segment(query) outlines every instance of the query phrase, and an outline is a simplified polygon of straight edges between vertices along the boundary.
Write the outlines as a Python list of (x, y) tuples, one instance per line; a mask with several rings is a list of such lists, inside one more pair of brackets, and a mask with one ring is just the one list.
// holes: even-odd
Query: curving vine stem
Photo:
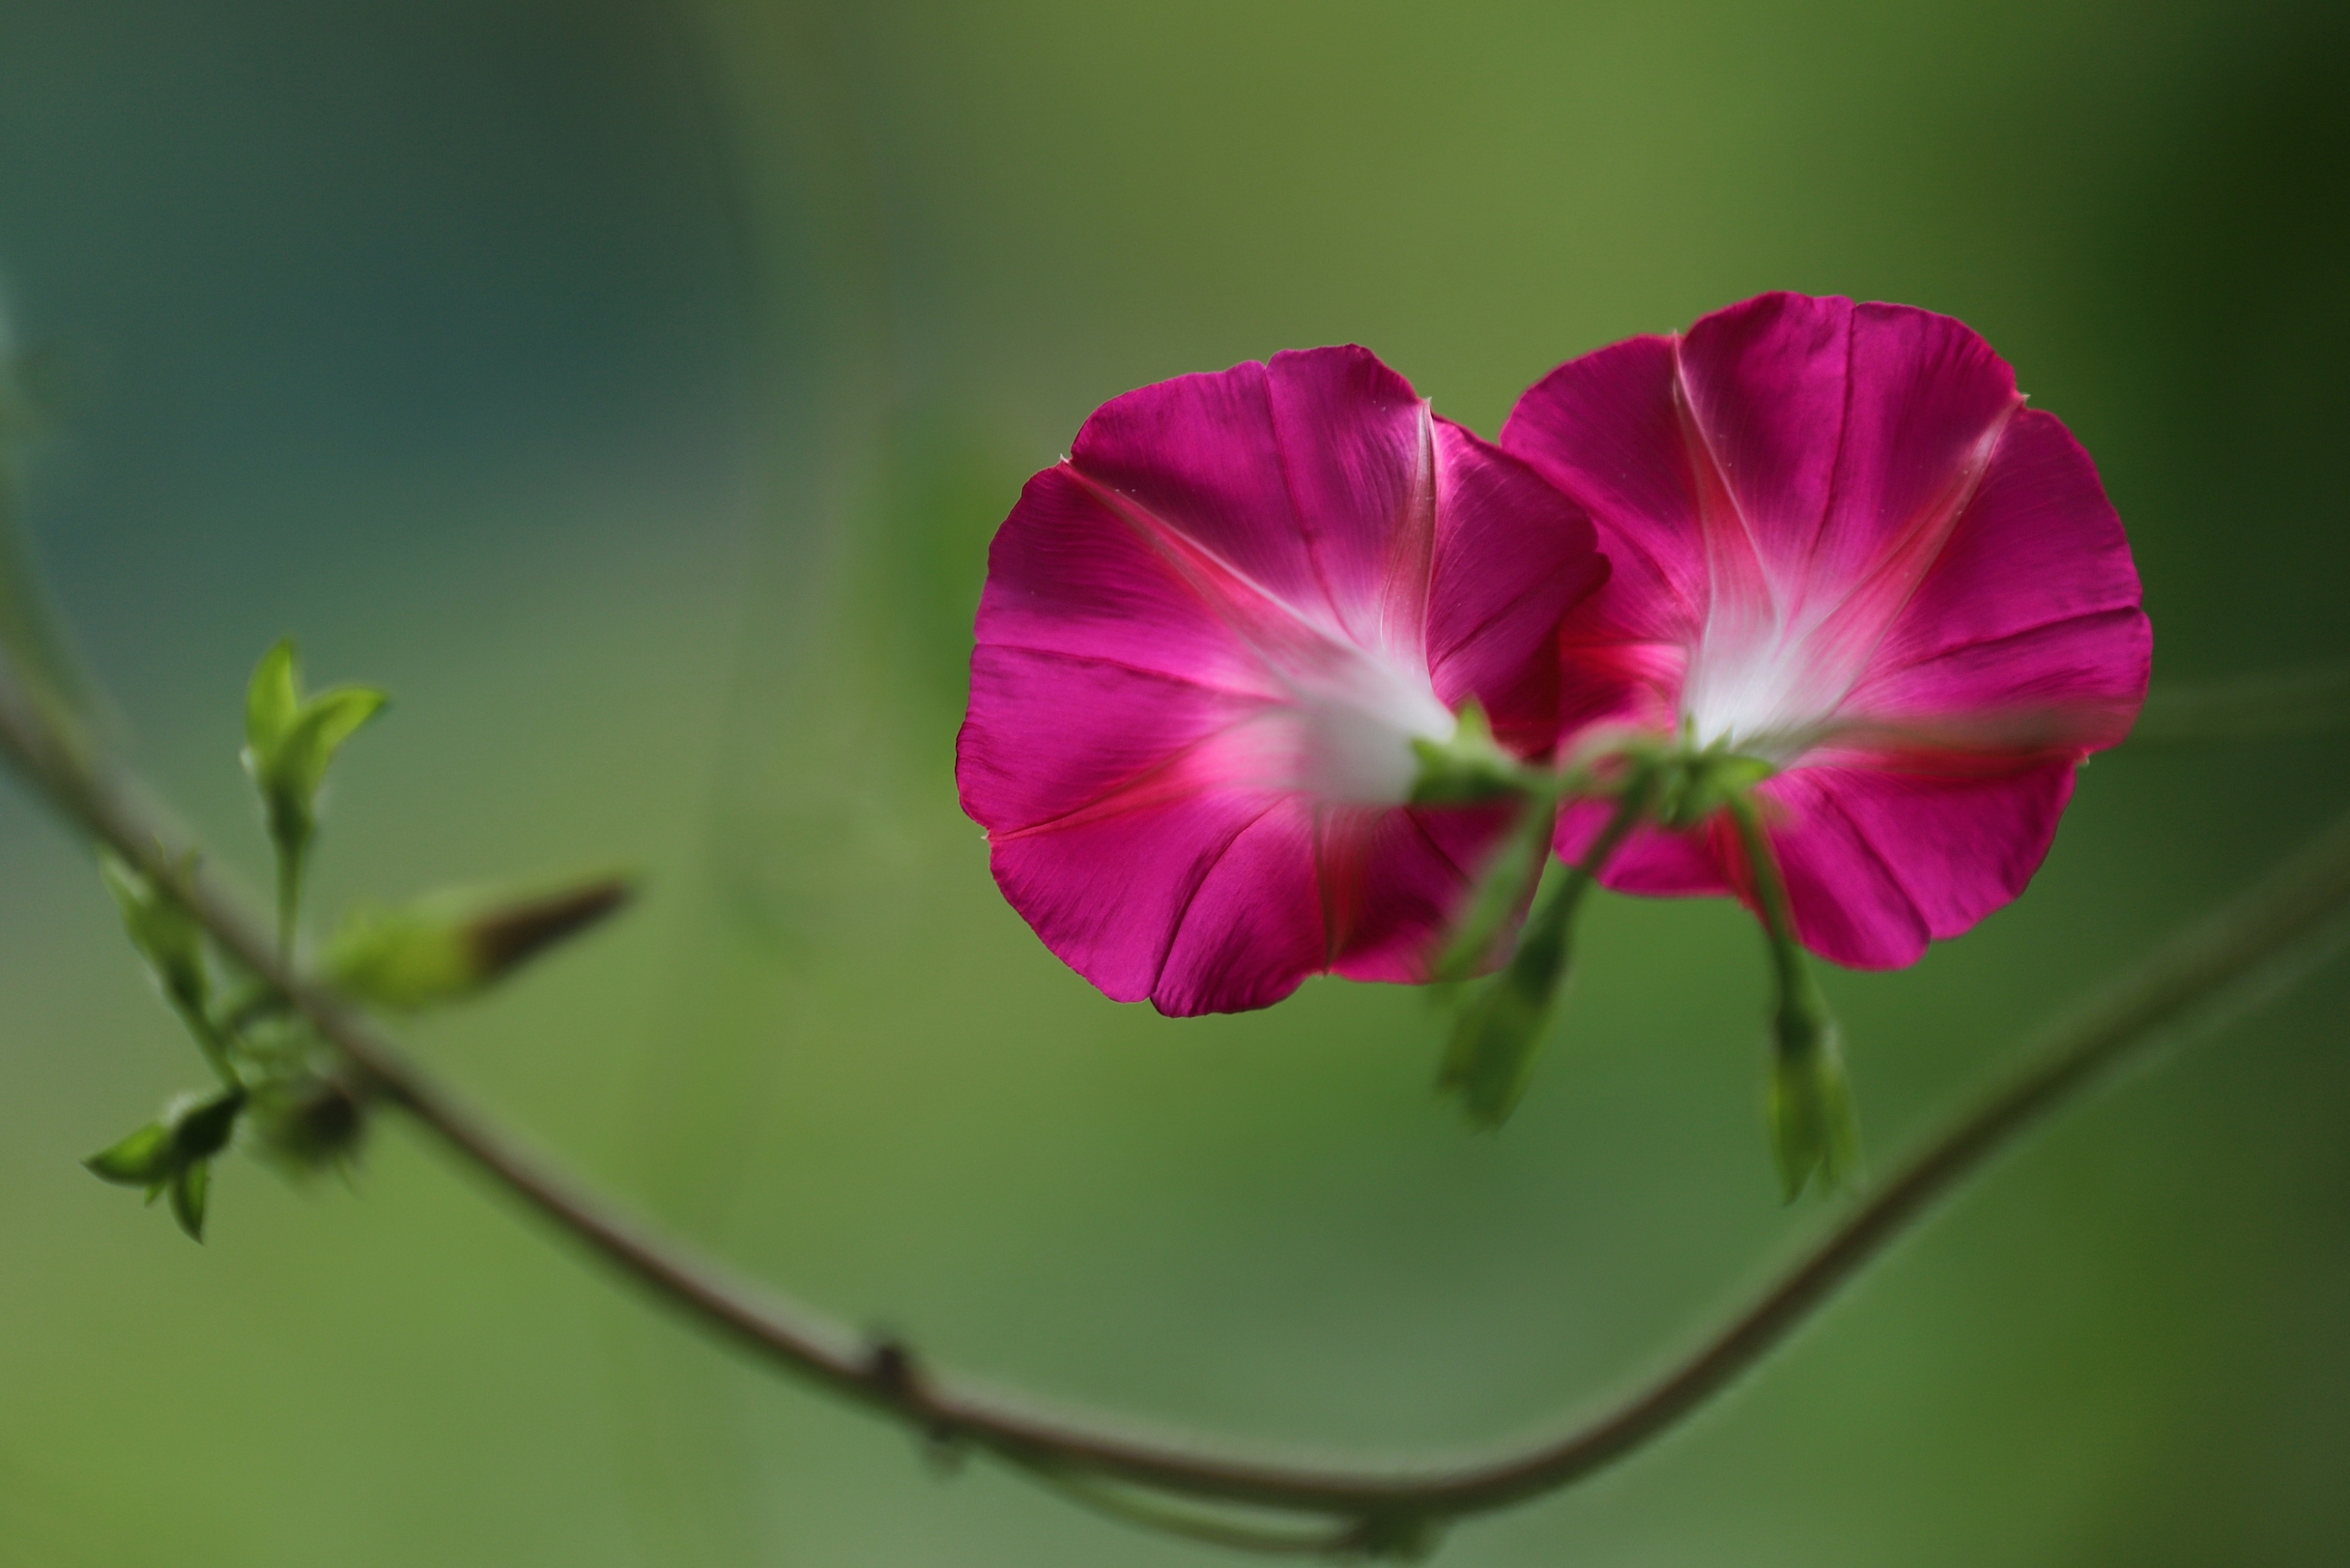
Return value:
[[(193, 869), (187, 845), (170, 841), (128, 777), (104, 769), (8, 661), (0, 658), (0, 753), (77, 830), (180, 898), (221, 950), (289, 1000), (385, 1102), (405, 1112), (465, 1163), (662, 1303), (774, 1365), (905, 1424), (942, 1451), (982, 1450), (1082, 1503), (1157, 1529), (1264, 1553), (1412, 1555), (1426, 1551), (1445, 1523), (1516, 1504), (1570, 1485), (1664, 1433), (1750, 1370), (1935, 1201), (2117, 1064), (2184, 1030), (2208, 1026), (2229, 1002), (2257, 1001), (2332, 951), (2350, 910), (2350, 815), (2344, 816), (2231, 903), (2168, 939), (2104, 991), (2040, 1034), (2007, 1080), (1891, 1170), (1776, 1281), (1657, 1377), (1595, 1417), (1515, 1450), (1453, 1468), (1399, 1470), (1308, 1468), (1122, 1436), (1107, 1424), (1046, 1416), (931, 1371), (903, 1344), (873, 1341), (782, 1295), (736, 1278), (721, 1264), (653, 1230), (468, 1108), (329, 989), (291, 968), (263, 930)], [(1236, 1510), (1302, 1516), (1284, 1528), (1234, 1516)]]

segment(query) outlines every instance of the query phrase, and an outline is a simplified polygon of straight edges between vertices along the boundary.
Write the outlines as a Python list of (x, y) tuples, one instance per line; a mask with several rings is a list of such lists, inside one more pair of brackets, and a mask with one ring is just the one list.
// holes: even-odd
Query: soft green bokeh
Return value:
[[(641, 866), (645, 905), (416, 1043), (482, 1102), (758, 1274), (1034, 1396), (1318, 1454), (1406, 1460), (1474, 1448), (1589, 1405), (1661, 1360), (1826, 1216), (1780, 1207), (1761, 1122), (1765, 963), (1750, 920), (1725, 905), (1593, 900), (1561, 1028), (1508, 1128), (1476, 1137), (1431, 1092), (1438, 1021), (1415, 993), (1323, 981), (1263, 1015), (1177, 1023), (1105, 1002), (1049, 957), (996, 896), (950, 779), (968, 623), (990, 527), (1099, 401), (1142, 382), (1321, 341), (1364, 341), (1477, 429), (1556, 360), (1775, 286), (1905, 300), (1966, 318), (2096, 453), (2138, 550), (2165, 680), (2343, 657), (2339, 433), (2350, 421), (2350, 13), (2321, 4), (915, 5), (546, 1), (27, 0), (0, 11), (0, 265), (58, 422), (34, 474), (38, 541), (143, 768), (250, 887), (268, 868), (235, 758), (244, 675), (275, 636), (299, 634), (313, 680), (382, 683), (398, 704), (338, 761), (312, 916), (444, 883)], [(981, 1468), (939, 1481), (904, 1435), (784, 1384), (642, 1308), (397, 1126), (376, 1141), (354, 1192), (225, 1164), (201, 1250), (77, 1162), (202, 1080), (82, 855), (12, 790), (0, 824), (0, 1565), (1176, 1565), (1217, 1554), (1127, 1532)], [(1455, 1532), (1443, 1560), (1465, 1565), (2303, 1565), (2350, 1557), (2350, 1154), (2344, 976), (2336, 970), (2079, 1109), (1974, 1186), (1712, 1412), (1590, 1487)], [(2342, 743), (2307, 737), (2255, 753), (2128, 750), (2098, 759), (2031, 894), (1907, 974), (1828, 977), (1877, 1159), (1933, 1124), (2026, 1027), (2271, 862), (2350, 799)]]

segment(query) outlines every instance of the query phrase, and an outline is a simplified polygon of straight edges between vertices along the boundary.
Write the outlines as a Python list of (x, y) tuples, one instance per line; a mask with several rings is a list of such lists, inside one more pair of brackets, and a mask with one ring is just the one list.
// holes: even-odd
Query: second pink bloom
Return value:
[[(1591, 745), (1636, 732), (1755, 755), (1781, 769), (1759, 788), (1802, 942), (1832, 960), (1862, 967), (1903, 966), (2019, 895), (2046, 854), (2082, 757), (2124, 737), (2146, 691), (2151, 640), (2126, 538), (2087, 455), (2054, 416), (2026, 408), (2006, 363), (1959, 321), (1908, 307), (1773, 294), (1706, 316), (1682, 335), (1634, 338), (1564, 364), (1521, 398), (1501, 440), (1591, 511), (1614, 572), (1607, 585), (1575, 613), (1562, 636), (1567, 718)], [(1733, 831), (1720, 820), (1684, 834), (1639, 830), (1606, 870), (1605, 883), (1637, 894), (1755, 896)], [(1559, 851), (1573, 858), (1597, 831), (1606, 809), (1588, 805), (1562, 816)]]

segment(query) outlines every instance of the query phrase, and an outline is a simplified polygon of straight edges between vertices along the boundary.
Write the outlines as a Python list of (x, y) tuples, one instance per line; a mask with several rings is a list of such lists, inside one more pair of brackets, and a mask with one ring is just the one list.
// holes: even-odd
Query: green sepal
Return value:
[(1701, 825), (1778, 771), (1770, 762), (1734, 754), (1708, 752), (1681, 758), (1660, 768), (1653, 813), (1659, 825), (1670, 831), (1685, 831)]
[(1769, 1136), (1785, 1200), (1791, 1203), (1815, 1178), (1822, 1194), (1848, 1184), (1858, 1174), (1858, 1127), (1842, 1057), (1840, 1034), (1796, 931), (1781, 868), (1765, 831), (1762, 811), (1749, 787), (1727, 794), (1723, 805), (1739, 838), (1772, 959), (1776, 988), (1772, 1024), (1772, 1068), (1765, 1106)]
[(210, 1162), (198, 1159), (181, 1168), (172, 1181), (169, 1191), (172, 1213), (183, 1231), (192, 1240), (202, 1242), (210, 1178)]
[(202, 929), (181, 899), (109, 853), (100, 857), (100, 875), (118, 904), (129, 939), (147, 961), (170, 1002), (186, 1015), (202, 1016), (210, 994)]
[(1840, 1033), (1806, 971), (1782, 1001), (1774, 1017), (1773, 1062), (1766, 1106), (1771, 1141), (1785, 1200), (1791, 1203), (1815, 1177), (1823, 1195), (1844, 1188), (1858, 1173), (1858, 1124), (1841, 1049)]
[(396, 1011), (415, 1011), (467, 999), (501, 982), (541, 952), (592, 927), (626, 903), (633, 894), (633, 881), (621, 876), (604, 875), (527, 896), (511, 892), (453, 891), (435, 895), (395, 909), (357, 911), (329, 947), (323, 963), (336, 986), (354, 999)]
[(1457, 713), (1455, 733), (1444, 743), (1416, 737), (1409, 743), (1419, 765), (1409, 801), (1415, 805), (1454, 805), (1489, 802), (1527, 792), (1533, 781), (1525, 765), (1498, 745), (1482, 707), (1472, 699)]
[(152, 1189), (170, 1179), (176, 1164), (172, 1128), (160, 1122), (145, 1126), (111, 1147), (84, 1160), (85, 1167), (107, 1183)]

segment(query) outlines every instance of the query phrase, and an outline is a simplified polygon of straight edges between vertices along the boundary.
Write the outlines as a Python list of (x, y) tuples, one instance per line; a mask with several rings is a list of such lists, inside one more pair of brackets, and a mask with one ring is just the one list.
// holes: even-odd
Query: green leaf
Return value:
[(330, 763), (343, 744), (387, 704), (388, 697), (379, 689), (345, 686), (325, 692), (303, 702), (280, 737), (270, 772), (275, 786), (299, 798), (307, 812), (314, 812), (316, 796)]
[(197, 1161), (181, 1168), (170, 1185), (170, 1198), (173, 1214), (183, 1231), (191, 1239), (202, 1242), (210, 1176), (209, 1161)]
[(143, 1126), (115, 1145), (84, 1161), (85, 1167), (103, 1180), (118, 1184), (150, 1188), (170, 1178), (177, 1163), (172, 1129), (160, 1122)]
[(248, 683), (245, 713), (246, 765), (257, 779), (270, 769), (285, 733), (294, 721), (300, 702), (297, 648), (292, 639), (282, 639), (265, 653)]
[(316, 832), (318, 796), (328, 771), (342, 745), (388, 702), (384, 692), (358, 687), (334, 688), (305, 699), (301, 697), (294, 643), (284, 639), (265, 655), (247, 688), (244, 764), (263, 799), (268, 829), (277, 860), (278, 918), (280, 944), (290, 955), (309, 843)]
[(209, 979), (204, 958), (203, 933), (191, 912), (167, 889), (159, 887), (109, 853), (100, 857), (100, 874), (119, 906), (127, 934), (153, 970), (170, 1001), (185, 1013), (201, 1016), (209, 995)]
[(159, 1122), (144, 1127), (84, 1163), (95, 1174), (113, 1183), (146, 1188), (149, 1201), (168, 1190), (175, 1218), (189, 1236), (201, 1241), (210, 1176), (210, 1160), (228, 1145), (246, 1101), (245, 1092), (241, 1089), (179, 1104)]
[(605, 875), (541, 893), (455, 891), (435, 895), (398, 909), (357, 913), (330, 946), (324, 963), (337, 986), (356, 999), (397, 1011), (412, 1011), (465, 999), (502, 980), (535, 955), (593, 926), (623, 905), (634, 893), (627, 878)]

